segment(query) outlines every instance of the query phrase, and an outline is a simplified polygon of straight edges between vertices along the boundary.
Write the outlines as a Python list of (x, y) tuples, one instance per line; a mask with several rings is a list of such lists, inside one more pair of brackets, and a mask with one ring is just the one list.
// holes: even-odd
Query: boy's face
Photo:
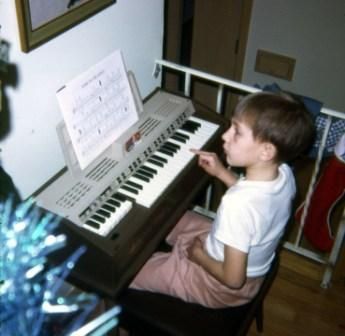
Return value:
[(241, 120), (234, 118), (233, 117), (231, 127), (223, 134), (222, 138), (224, 142), (223, 147), (226, 157), (227, 162), (230, 166), (241, 167), (249, 167), (256, 164), (259, 160), (260, 156), (260, 152), (262, 148), (262, 143), (254, 139), (252, 131), (248, 124)]

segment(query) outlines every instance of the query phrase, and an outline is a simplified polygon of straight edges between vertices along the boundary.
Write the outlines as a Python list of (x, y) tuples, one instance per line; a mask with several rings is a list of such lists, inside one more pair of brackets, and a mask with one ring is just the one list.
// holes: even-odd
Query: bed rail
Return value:
[[(332, 273), (340, 252), (345, 233), (345, 209), (342, 216), (335, 238), (331, 252), (327, 254), (314, 252), (302, 246), (303, 228), (313, 192), (317, 179), (320, 170), (320, 166), (328, 135), (333, 118), (345, 119), (345, 113), (322, 107), (321, 112), (326, 118), (326, 122), (321, 139), (311, 179), (307, 191), (304, 208), (301, 219), (301, 222), (294, 242), (285, 241), (284, 247), (289, 250), (320, 263), (325, 265), (325, 269), (321, 283), (322, 288), (327, 288), (330, 284)], [(171, 62), (164, 60), (156, 60), (153, 73), (156, 77), (163, 68), (177, 71), (184, 74), (184, 94), (189, 97), (191, 93), (192, 77), (201, 78), (218, 85), (217, 96), (215, 111), (220, 114), (224, 98), (224, 87), (232, 88), (244, 93), (252, 93), (262, 91), (260, 89), (231, 80)], [(206, 208), (210, 198), (210, 189), (207, 197)]]

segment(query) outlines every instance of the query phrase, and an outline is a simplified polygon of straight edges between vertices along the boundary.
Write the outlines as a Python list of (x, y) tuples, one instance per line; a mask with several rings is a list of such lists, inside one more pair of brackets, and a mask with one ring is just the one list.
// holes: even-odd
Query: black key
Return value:
[(168, 155), (173, 156), (174, 156), (175, 152), (175, 151), (165, 146), (163, 146), (160, 148), (168, 153), (171, 153)]
[(159, 152), (160, 152), (167, 155), (172, 157), (173, 155), (173, 153), (172, 152), (167, 150), (163, 148), (159, 148), (158, 151)]
[(177, 149), (178, 151), (181, 147), (181, 146), (169, 141), (167, 141), (166, 144), (172, 147)]
[(142, 168), (140, 169), (144, 169), (144, 170), (153, 174), (157, 174), (157, 170), (154, 169), (150, 167), (144, 165), (140, 167)]
[(116, 207), (112, 206), (108, 204), (103, 204), (102, 207), (103, 208), (109, 211), (114, 213), (115, 211), (116, 213)]
[(150, 158), (151, 159), (146, 160), (151, 163), (153, 163), (151, 164), (158, 166), (158, 167), (162, 167), (165, 165), (161, 162), (157, 161)]
[(105, 223), (106, 219), (103, 217), (99, 215), (95, 214), (90, 217), (95, 220), (96, 220), (96, 221), (101, 223)]
[(116, 193), (112, 195), (112, 198), (118, 199), (119, 201), (123, 202), (127, 200), (131, 201), (132, 202), (136, 201), (132, 198), (119, 192), (116, 192)]
[(126, 196), (119, 192), (117, 192), (113, 194), (112, 197), (113, 198), (117, 199), (118, 201), (125, 202), (127, 200), (127, 196)]
[(185, 124), (183, 125), (182, 125), (181, 129), (190, 133), (195, 133), (196, 131), (196, 129), (192, 127), (190, 127), (190, 125)]
[(171, 135), (171, 138), (177, 141), (182, 143), (186, 143), (187, 141), (185, 138), (181, 137), (176, 134), (175, 133), (172, 137)]
[(112, 198), (110, 198), (107, 200), (107, 204), (108, 203), (116, 207), (120, 207), (121, 206), (120, 202), (114, 199), (112, 195)]
[(109, 218), (110, 218), (111, 214), (108, 212), (102, 209), (100, 209), (96, 211), (96, 213), (104, 217)]
[(98, 229), (100, 228), (100, 224), (90, 219), (88, 220), (87, 220), (85, 224), (86, 224), (94, 228)]
[(161, 157), (157, 155), (152, 155), (151, 158), (157, 161), (159, 161), (163, 163), (167, 163), (169, 161), (165, 158)]
[(132, 187), (137, 189), (141, 190), (143, 189), (142, 185), (139, 184), (132, 181), (128, 181), (125, 183)]
[(138, 190), (135, 189), (126, 185), (122, 185), (121, 188), (125, 190), (134, 194), (138, 194), (139, 193)]
[(162, 144), (162, 148), (163, 148), (172, 152), (172, 153), (176, 153), (178, 150), (177, 148), (172, 146), (167, 143), (166, 142), (163, 146)]
[(190, 138), (190, 136), (185, 134), (178, 131), (173, 135), (176, 135), (184, 139), (189, 140)]
[(140, 168), (138, 171), (138, 173), (139, 173), (144, 176), (148, 178), (153, 178), (154, 176), (153, 174), (146, 171)]
[(190, 120), (187, 120), (185, 124), (189, 125), (187, 126), (195, 129), (196, 129), (196, 130), (201, 127), (201, 124), (198, 122)]
[(136, 173), (134, 174), (133, 175), (133, 176), (145, 182), (149, 182), (150, 180), (149, 178), (140, 174)]
[(200, 126), (201, 126), (201, 124), (188, 120), (182, 125), (181, 129), (185, 130), (192, 133), (195, 133)]

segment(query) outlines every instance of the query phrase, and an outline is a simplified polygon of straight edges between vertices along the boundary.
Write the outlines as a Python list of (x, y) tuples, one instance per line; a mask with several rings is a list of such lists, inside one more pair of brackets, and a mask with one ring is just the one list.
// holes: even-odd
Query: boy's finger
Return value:
[(209, 153), (205, 151), (201, 151), (196, 149), (190, 149), (191, 152), (197, 155), (205, 155), (209, 154)]

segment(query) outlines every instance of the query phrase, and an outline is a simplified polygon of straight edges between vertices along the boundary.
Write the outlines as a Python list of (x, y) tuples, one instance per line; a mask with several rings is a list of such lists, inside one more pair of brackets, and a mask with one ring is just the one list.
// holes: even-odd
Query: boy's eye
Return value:
[(240, 136), (241, 134), (241, 130), (240, 132), (239, 126), (236, 121), (233, 120), (231, 124), (231, 129), (232, 127), (235, 136)]

